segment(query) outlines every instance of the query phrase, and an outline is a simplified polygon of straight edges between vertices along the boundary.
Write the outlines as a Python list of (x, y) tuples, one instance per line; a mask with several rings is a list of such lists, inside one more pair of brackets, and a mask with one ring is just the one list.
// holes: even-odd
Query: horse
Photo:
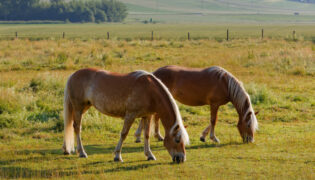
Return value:
[(164, 145), (175, 162), (179, 163), (186, 161), (186, 156), (185, 145), (189, 143), (189, 137), (184, 127), (179, 110), (171, 94), (161, 81), (152, 74), (144, 71), (137, 71), (125, 74), (114, 73), (98, 69), (89, 68), (79, 70), (72, 74), (68, 79), (64, 93), (64, 139), (63, 150), (65, 155), (71, 154), (74, 150), (74, 131), (76, 135), (77, 145), (77, 151), (80, 157), (86, 158), (87, 156), (82, 144), (80, 135), (81, 131), (81, 123), (82, 115), (92, 106), (102, 113), (111, 116), (124, 118), (124, 122), (122, 130), (120, 134), (120, 139), (115, 149), (115, 154), (114, 161), (118, 161), (123, 162), (121, 155), (122, 145), (128, 133), (131, 126), (136, 118), (140, 117), (145, 128), (144, 153), (148, 160), (157, 160), (150, 149), (149, 139), (150, 133), (150, 121), (153, 114), (158, 114), (161, 118), (162, 123), (165, 129), (165, 134)]
[[(254, 112), (253, 108), (251, 104), (250, 97), (243, 87), (242, 83), (226, 70), (217, 66), (202, 69), (196, 68), (191, 68), (176, 66), (167, 66), (157, 69), (153, 74), (163, 82), (168, 88), (176, 100), (183, 104), (191, 106), (196, 106), (209, 105), (211, 112), (209, 125), (204, 129), (200, 137), (201, 142), (205, 142), (205, 138), (210, 130), (210, 139), (217, 143), (221, 143), (215, 135), (214, 131), (217, 120), (217, 115), (219, 107), (230, 102), (234, 105), (239, 116), (237, 127), (244, 142), (254, 142), (254, 134), (258, 127), (256, 116), (259, 112)], [(163, 138), (160, 134), (159, 129), (159, 118), (157, 114), (154, 121), (155, 125), (155, 135), (159, 140), (163, 140)], [(141, 122), (135, 134), (136, 138), (136, 142), (141, 142), (140, 137), (142, 128)]]

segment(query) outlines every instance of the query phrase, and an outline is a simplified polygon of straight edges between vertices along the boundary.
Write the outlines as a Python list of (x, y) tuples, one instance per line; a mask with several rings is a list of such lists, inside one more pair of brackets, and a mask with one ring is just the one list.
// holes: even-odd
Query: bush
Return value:
[(13, 127), (15, 123), (13, 119), (13, 118), (7, 116), (1, 115), (0, 118), (0, 128), (8, 128)]
[(273, 95), (269, 89), (264, 85), (259, 85), (252, 83), (248, 85), (247, 84), (246, 89), (247, 91), (250, 96), (252, 104), (256, 105), (259, 104), (264, 104), (275, 103), (275, 99)]

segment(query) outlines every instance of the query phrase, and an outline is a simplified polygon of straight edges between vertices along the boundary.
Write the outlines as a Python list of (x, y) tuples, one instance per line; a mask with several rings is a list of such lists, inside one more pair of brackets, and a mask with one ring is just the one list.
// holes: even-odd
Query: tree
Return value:
[(52, 0), (48, 1), (34, 0), (0, 0), (0, 20), (60, 20), (64, 21), (69, 20), (72, 22), (104, 22), (108, 21), (119, 22), (124, 20), (127, 15), (127, 9), (125, 5), (117, 1), (111, 0), (91, 0), (87, 1), (77, 0), (66, 1), (62, 0)]

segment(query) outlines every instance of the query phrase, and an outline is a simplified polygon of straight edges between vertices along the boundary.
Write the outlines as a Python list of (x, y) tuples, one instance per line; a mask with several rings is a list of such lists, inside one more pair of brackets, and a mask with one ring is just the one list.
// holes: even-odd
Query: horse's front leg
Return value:
[(152, 152), (151, 152), (149, 139), (150, 137), (150, 128), (151, 120), (151, 116), (146, 117), (142, 118), (142, 120), (144, 123), (144, 129), (145, 127), (144, 136), (144, 152), (147, 157), (147, 160), (156, 160), (156, 159)]
[(121, 136), (119, 141), (115, 149), (115, 156), (114, 161), (118, 161), (123, 162), (121, 155), (121, 151), (123, 142), (128, 134), (129, 131), (131, 126), (135, 119), (135, 117), (134, 116), (129, 114), (130, 115), (126, 115), (124, 119), (124, 123), (123, 128), (121, 132)]
[(158, 140), (159, 141), (163, 141), (164, 139), (162, 135), (160, 134), (159, 121), (160, 118), (159, 117), (156, 113), (154, 116), (155, 133), (155, 135), (154, 135)]

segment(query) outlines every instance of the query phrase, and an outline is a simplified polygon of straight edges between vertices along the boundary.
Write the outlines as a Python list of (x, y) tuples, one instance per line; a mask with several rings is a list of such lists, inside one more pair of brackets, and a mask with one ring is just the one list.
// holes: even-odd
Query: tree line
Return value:
[(77, 0), (66, 1), (62, 0), (49, 0), (45, 1), (41, 0), (0, 0), (0, 20), (5, 21), (13, 21), (18, 20), (18, 21), (41, 20), (63, 21), (76, 22), (121, 22), (126, 18), (127, 14), (127, 10), (126, 6), (122, 3), (115, 0), (91, 0), (87, 1)]

